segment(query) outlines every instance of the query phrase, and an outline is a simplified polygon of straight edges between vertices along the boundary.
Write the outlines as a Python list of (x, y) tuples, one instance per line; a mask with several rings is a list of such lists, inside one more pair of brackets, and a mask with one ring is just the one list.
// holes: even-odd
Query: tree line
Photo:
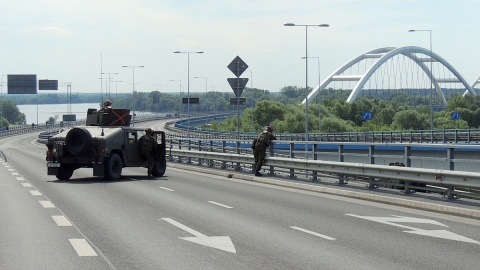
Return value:
[[(324, 90), (314, 102), (309, 102), (308, 111), (308, 123), (310, 132), (342, 132), (365, 131), (422, 130), (430, 129), (432, 99), (427, 96), (416, 96), (398, 92), (390, 93), (388, 101), (375, 96), (361, 95), (352, 103), (347, 103), (346, 100), (351, 91), (330, 89)], [(240, 130), (244, 132), (254, 131), (258, 132), (268, 125), (274, 125), (277, 132), (300, 133), (305, 132), (305, 106), (301, 102), (312, 89), (293, 86), (287, 86), (276, 92), (254, 88), (247, 88), (242, 92), (242, 97), (246, 98), (246, 104), (241, 107)], [(110, 99), (116, 108), (132, 108), (135, 101), (135, 111), (161, 112), (182, 114), (187, 112), (186, 104), (182, 104), (181, 99), (188, 96), (184, 93), (164, 93), (157, 91), (150, 92), (135, 92), (135, 98), (130, 94), (73, 93), (70, 97), (71, 103), (98, 103), (100, 107), (104, 99)], [(449, 97), (449, 103), (441, 110), (433, 110), (433, 125), (435, 129), (461, 129), (478, 128), (480, 124), (480, 97), (455, 95)], [(25, 115), (18, 110), (15, 104), (58, 104), (67, 103), (67, 94), (48, 93), (35, 95), (5, 95), (0, 102), (4, 116), (0, 120), (1, 126), (8, 126), (8, 123), (25, 123)], [(190, 104), (190, 113), (218, 113), (236, 110), (235, 106), (230, 105), (230, 99), (235, 97), (233, 92), (212, 92), (202, 93), (190, 93), (190, 97), (196, 97), (200, 98), (200, 104)], [(220, 121), (212, 121), (211, 129), (237, 131), (237, 116)], [(362, 116), (363, 112), (371, 112), (373, 116), (371, 120), (364, 120)], [(460, 112), (460, 120), (451, 119), (451, 112)]]

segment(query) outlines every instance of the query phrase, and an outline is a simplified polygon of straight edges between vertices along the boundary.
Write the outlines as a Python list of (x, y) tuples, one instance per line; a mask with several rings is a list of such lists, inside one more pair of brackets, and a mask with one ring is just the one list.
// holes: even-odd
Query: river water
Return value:
[[(54, 117), (58, 116), (57, 121), (63, 121), (63, 114), (68, 114), (67, 104), (39, 104), (37, 109), (37, 104), (33, 104), (29, 105), (17, 105), (20, 111), (26, 115), (26, 123), (29, 124), (33, 123), (38, 124), (44, 124), (50, 117)], [(84, 103), (80, 104), (71, 104), (71, 114), (76, 114), (76, 120), (81, 120), (86, 119), (87, 111), (88, 108), (100, 109), (99, 104), (97, 103)], [(158, 113), (147, 112), (139, 111), (135, 111), (136, 116), (140, 116), (148, 114), (165, 115), (165, 113), (158, 114)]]
[[(67, 104), (39, 104), (37, 109), (37, 104), (31, 105), (17, 105), (20, 111), (26, 115), (26, 124), (37, 123), (44, 124), (51, 117), (58, 116), (57, 121), (63, 121), (63, 114), (68, 114)], [(76, 119), (78, 120), (86, 118), (87, 108), (94, 108), (99, 109), (99, 103), (84, 103), (82, 104), (71, 104), (71, 114), (76, 114)]]

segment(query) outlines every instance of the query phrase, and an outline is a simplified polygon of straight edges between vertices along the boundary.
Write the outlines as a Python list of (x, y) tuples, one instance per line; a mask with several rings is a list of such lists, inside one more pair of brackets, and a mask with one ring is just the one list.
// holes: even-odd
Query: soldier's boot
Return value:
[(148, 177), (147, 175), (148, 179), (153, 179), (154, 178), (151, 173), (148, 173)]

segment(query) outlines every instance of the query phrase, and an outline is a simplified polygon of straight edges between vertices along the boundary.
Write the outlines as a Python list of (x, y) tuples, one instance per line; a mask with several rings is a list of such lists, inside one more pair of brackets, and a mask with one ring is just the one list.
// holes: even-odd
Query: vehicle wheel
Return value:
[(152, 174), (155, 177), (159, 177), (163, 176), (166, 170), (166, 161), (165, 157), (164, 157), (159, 160), (156, 160), (153, 167)]
[(67, 134), (65, 138), (65, 144), (67, 149), (70, 153), (74, 155), (78, 155), (86, 151), (89, 147), (92, 141), (92, 137), (89, 131), (83, 128), (79, 128), (78, 127), (71, 129)]
[(105, 178), (109, 180), (117, 180), (121, 177), (122, 169), (123, 166), (122, 161), (119, 155), (115, 153), (112, 153), (110, 157), (108, 159), (105, 165)]
[(62, 166), (58, 168), (58, 172), (57, 172), (56, 176), (58, 180), (68, 180), (72, 177), (73, 173), (74, 170), (71, 167), (67, 166), (63, 166), (62, 164)]

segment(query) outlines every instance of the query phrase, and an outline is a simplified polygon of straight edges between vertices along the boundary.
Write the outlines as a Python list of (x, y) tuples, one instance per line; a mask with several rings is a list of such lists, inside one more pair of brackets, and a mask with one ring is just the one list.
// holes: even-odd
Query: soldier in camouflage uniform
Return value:
[(139, 140), (139, 150), (140, 154), (144, 157), (145, 160), (147, 160), (148, 166), (147, 165), (148, 171), (148, 178), (151, 179), (153, 178), (152, 174), (154, 163), (153, 150), (156, 148), (157, 144), (156, 140), (153, 136), (153, 130), (150, 128), (146, 128), (145, 131), (145, 135), (142, 136)]
[(256, 142), (254, 152), (255, 163), (253, 167), (255, 171), (255, 176), (263, 176), (260, 172), (262, 166), (264, 162), (266, 154), (266, 150), (269, 145), (271, 140), (275, 140), (277, 138), (272, 134), (273, 130), (274, 129), (270, 126), (269, 126), (265, 128), (265, 129), (259, 136)]

